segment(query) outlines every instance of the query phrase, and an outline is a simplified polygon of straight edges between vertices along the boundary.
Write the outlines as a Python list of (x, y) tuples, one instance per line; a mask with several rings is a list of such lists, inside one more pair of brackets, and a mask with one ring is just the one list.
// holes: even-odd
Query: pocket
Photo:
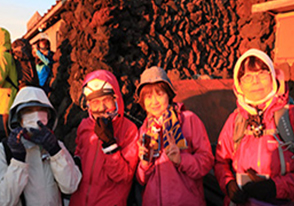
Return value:
[(11, 88), (0, 88), (0, 97), (1, 101), (0, 110), (0, 114), (8, 114), (9, 110), (9, 104), (11, 93)]
[(269, 152), (272, 152), (278, 149), (279, 144), (278, 143), (276, 140), (267, 140), (267, 148)]

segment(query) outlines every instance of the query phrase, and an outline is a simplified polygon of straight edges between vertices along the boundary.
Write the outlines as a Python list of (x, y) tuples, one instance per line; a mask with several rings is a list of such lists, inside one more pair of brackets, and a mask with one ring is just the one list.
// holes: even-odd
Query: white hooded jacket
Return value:
[[(32, 206), (62, 206), (60, 191), (67, 194), (73, 193), (77, 188), (81, 178), (81, 174), (78, 168), (75, 164), (71, 156), (65, 147), (62, 142), (58, 141), (61, 149), (56, 155), (50, 156), (40, 146), (22, 138), (22, 141), (26, 149), (26, 158), (24, 163), (13, 158), (11, 160), (10, 165), (7, 165), (3, 144), (0, 142), (0, 206), (21, 206), (20, 196), (23, 191), (27, 205)], [(33, 102), (41, 104), (46, 107), (50, 108), (51, 113), (47, 126), (53, 129), (56, 124), (56, 112), (45, 94), (41, 89), (33, 87), (24, 87), (19, 91), (11, 108), (10, 107), (9, 120), (9, 126), (12, 130), (18, 126), (17, 119), (19, 108), (32, 103)], [(43, 158), (45, 154), (48, 158)]]

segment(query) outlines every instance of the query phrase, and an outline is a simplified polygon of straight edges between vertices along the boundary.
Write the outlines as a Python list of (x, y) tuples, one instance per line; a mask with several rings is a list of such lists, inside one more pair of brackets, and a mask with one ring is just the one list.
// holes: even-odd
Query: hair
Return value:
[(245, 69), (249, 69), (247, 70), (254, 72), (261, 70), (265, 70), (270, 71), (269, 67), (259, 58), (255, 56), (249, 56), (243, 60), (240, 66), (240, 68), (238, 74), (238, 81), (240, 82), (241, 77), (245, 74)]
[(43, 38), (39, 40), (37, 45), (39, 50), (40, 48), (40, 43), (43, 43), (44, 44), (46, 49), (49, 50), (50, 50), (50, 41), (48, 39), (44, 38)]
[(155, 89), (162, 90), (167, 93), (167, 94), (169, 98), (169, 104), (172, 104), (174, 96), (174, 94), (170, 87), (167, 83), (163, 82), (154, 82), (156, 83), (152, 83), (144, 85), (141, 90), (139, 96), (138, 101), (137, 101), (143, 109), (145, 109), (144, 102), (144, 98), (146, 94), (150, 92), (153, 88)]

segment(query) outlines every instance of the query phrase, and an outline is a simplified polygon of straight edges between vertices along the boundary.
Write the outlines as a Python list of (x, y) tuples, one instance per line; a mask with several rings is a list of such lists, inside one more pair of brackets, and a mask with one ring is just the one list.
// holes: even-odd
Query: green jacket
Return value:
[[(5, 29), (0, 27), (0, 91), (1, 93), (1, 88), (11, 88), (11, 91), (10, 98), (6, 114), (8, 114), (9, 109), (12, 104), (17, 92), (17, 89), (10, 83), (5, 80), (8, 76), (16, 86), (18, 86), (17, 79), (18, 78), (14, 60), (12, 55), (8, 51), (11, 50), (11, 45), (10, 36), (9, 32)], [(4, 105), (0, 104), (0, 107), (5, 107), (8, 105)]]

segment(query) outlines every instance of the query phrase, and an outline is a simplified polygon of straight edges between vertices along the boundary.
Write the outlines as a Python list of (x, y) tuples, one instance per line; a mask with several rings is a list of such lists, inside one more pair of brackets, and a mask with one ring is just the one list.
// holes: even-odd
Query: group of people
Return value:
[(90, 205), (127, 205), (127, 201), (134, 179), (144, 187), (141, 194), (143, 205), (206, 205), (204, 195), (203, 178), (209, 171), (213, 171), (225, 196), (224, 205), (294, 205), (294, 156), (291, 142), (285, 142), (283, 128), (276, 124), (278, 120), (285, 120), (284, 125), (288, 126), (285, 130), (293, 135), (294, 117), (294, 107), (289, 102), (289, 92), (280, 70), (275, 70), (271, 60), (262, 50), (250, 49), (239, 58), (234, 69), (234, 89), (237, 99), (237, 108), (228, 118), (219, 136), (215, 157), (213, 155), (205, 127), (196, 114), (185, 109), (184, 105), (173, 101), (176, 91), (164, 70), (156, 66), (144, 70), (136, 90), (137, 102), (146, 112), (146, 117), (139, 131), (134, 123), (124, 116), (124, 103), (116, 77), (109, 71), (98, 69), (86, 75), (82, 86), (81, 107), (87, 109), (88, 117), (82, 120), (77, 131), (75, 153), (73, 159), (63, 144), (54, 134), (57, 118), (56, 113), (43, 89), (32, 86), (25, 86), (18, 91), (9, 111), (8, 124), (11, 132), (0, 144), (0, 205), (62, 205), (60, 193), (71, 194), (69, 206)]
[(50, 91), (49, 81), (50, 81), (52, 75), (53, 53), (50, 49), (50, 41), (45, 38), (40, 39), (32, 46), (28, 40), (22, 38), (15, 40), (11, 45), (10, 34), (6, 29), (0, 27), (0, 51), (1, 55), (0, 64), (0, 90), (1, 88), (0, 96), (3, 101), (0, 110), (0, 139), (8, 135), (7, 127), (8, 111), (13, 101), (18, 90), (25, 86), (37, 86), (43, 89), (48, 95)]

